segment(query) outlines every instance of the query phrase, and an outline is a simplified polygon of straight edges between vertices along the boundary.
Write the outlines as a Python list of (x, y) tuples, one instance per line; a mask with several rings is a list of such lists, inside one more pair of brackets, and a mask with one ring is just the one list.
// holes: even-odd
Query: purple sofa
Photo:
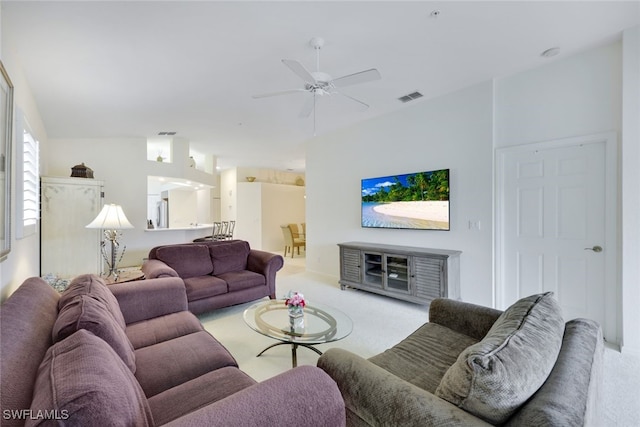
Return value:
[(40, 278), (27, 279), (3, 304), (0, 313), (0, 402), (2, 410), (1, 426), (41, 425), (120, 426), (184, 425), (193, 426), (287, 425), (295, 421), (317, 426), (340, 426), (345, 424), (344, 402), (334, 381), (320, 369), (310, 366), (296, 368), (258, 384), (239, 369), (234, 358), (215, 338), (205, 331), (195, 315), (188, 311), (184, 282), (178, 278), (153, 279), (107, 286), (98, 276), (85, 275), (76, 277), (62, 296)]
[(169, 245), (154, 247), (150, 252), (142, 267), (146, 278), (179, 277), (183, 280), (186, 288), (189, 310), (196, 315), (219, 308), (251, 301), (268, 296), (273, 300), (276, 296), (275, 284), (276, 272), (282, 268), (284, 260), (282, 256), (262, 251), (251, 249), (248, 242), (239, 240), (215, 241)]

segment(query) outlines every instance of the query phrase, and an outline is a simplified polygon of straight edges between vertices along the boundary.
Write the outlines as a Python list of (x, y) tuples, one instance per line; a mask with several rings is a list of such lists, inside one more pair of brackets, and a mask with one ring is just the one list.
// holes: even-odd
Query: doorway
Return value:
[(496, 155), (496, 307), (503, 309), (524, 296), (540, 292), (553, 291), (562, 308), (565, 321), (582, 316), (599, 322), (608, 341), (619, 344), (618, 322), (619, 298), (619, 282), (617, 272), (617, 160), (616, 133), (586, 136), (499, 149)]

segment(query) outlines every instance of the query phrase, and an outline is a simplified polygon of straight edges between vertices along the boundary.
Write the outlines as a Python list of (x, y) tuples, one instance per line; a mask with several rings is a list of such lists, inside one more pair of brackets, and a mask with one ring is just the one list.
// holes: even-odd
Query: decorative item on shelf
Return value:
[(254, 182), (256, 179), (256, 177), (252, 176), (247, 176), (246, 179), (248, 182)]
[(88, 167), (83, 163), (79, 164), (81, 165), (76, 165), (71, 168), (72, 172), (70, 177), (90, 178), (94, 178), (93, 171), (92, 169)]
[[(108, 269), (105, 273), (106, 277), (112, 276), (117, 282), (118, 274), (117, 264), (121, 261), (126, 249), (124, 244), (121, 251), (119, 249), (120, 243), (117, 241), (121, 233), (117, 230), (134, 228), (125, 215), (120, 205), (112, 204), (108, 204), (103, 206), (102, 210), (98, 215), (90, 224), (86, 225), (86, 228), (96, 228), (103, 229), (105, 238), (101, 243), (101, 251)], [(106, 248), (108, 242), (111, 250), (108, 255)], [(117, 253), (120, 252), (119, 259)]]
[(193, 156), (189, 156), (189, 167), (192, 168), (196, 168), (196, 162)]
[(147, 229), (153, 229), (155, 228), (152, 220), (150, 218), (147, 223)]
[(162, 152), (159, 152), (157, 157), (156, 160), (158, 162), (163, 162), (164, 158), (162, 155)]
[(297, 319), (303, 319), (304, 311), (304, 307), (306, 306), (306, 302), (302, 293), (291, 291), (289, 291), (286, 297), (285, 304), (287, 306), (289, 317), (291, 327), (300, 326), (301, 321)]
[(305, 184), (305, 182), (303, 178), (299, 177), (298, 176), (295, 182), (296, 185), (299, 186), (304, 186)]

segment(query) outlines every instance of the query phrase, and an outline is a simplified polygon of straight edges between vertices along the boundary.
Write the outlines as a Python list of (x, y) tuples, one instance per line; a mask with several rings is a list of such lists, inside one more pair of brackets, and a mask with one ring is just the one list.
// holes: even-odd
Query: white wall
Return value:
[(198, 222), (198, 200), (196, 192), (189, 190), (176, 189), (172, 190), (169, 190), (169, 228), (187, 227)]
[(248, 241), (251, 247), (257, 249), (262, 248), (262, 198), (261, 183), (237, 182), (235, 186), (237, 205), (236, 213), (237, 223), (236, 221), (235, 237), (239, 239)]
[(622, 317), (623, 340), (622, 345), (622, 350), (640, 354), (640, 334), (638, 330), (640, 323), (640, 269), (640, 26), (623, 32), (623, 92), (622, 141), (622, 291), (621, 297), (623, 306)]
[[(11, 155), (11, 209), (12, 213), (11, 232), (11, 251), (5, 260), (0, 263), (0, 300), (3, 300), (21, 284), (26, 278), (39, 275), (39, 231), (22, 239), (16, 239), (16, 181), (16, 154), (18, 146), (17, 142), (22, 143), (22, 130), (14, 127), (13, 138), (13, 149)], [(47, 153), (47, 134), (39, 113), (36, 103), (26, 79), (22, 68), (10, 46), (2, 43), (2, 62), (14, 86), (14, 119), (18, 119), (15, 112), (22, 111), (26, 117), (36, 138), (40, 141), (41, 158)]]
[(495, 95), (495, 147), (501, 147), (553, 140), (569, 137), (592, 134), (613, 130), (620, 133), (621, 117), (621, 43), (614, 43), (561, 60), (549, 63), (534, 69), (496, 80)]
[(284, 240), (280, 226), (281, 224), (296, 223), (301, 223), (305, 221), (305, 187), (283, 184), (277, 184), (261, 182), (237, 182), (237, 212), (236, 237), (248, 241), (252, 248), (275, 252), (284, 251)]
[[(485, 83), (434, 99), (423, 101), (394, 114), (382, 117), (308, 141), (307, 156), (307, 270), (339, 277), (338, 242), (358, 240), (461, 250), (461, 288), (463, 300), (489, 305), (493, 304), (492, 240), (493, 154), (495, 148), (597, 133), (613, 130), (619, 135), (622, 151), (620, 192), (625, 208), (616, 206), (622, 217), (620, 239), (623, 243), (621, 263), (623, 272), (619, 305), (624, 304), (620, 313), (625, 351), (640, 352), (640, 336), (637, 332), (640, 316), (636, 308), (640, 305), (640, 170), (640, 139), (638, 127), (640, 116), (639, 36), (637, 28), (625, 32), (623, 41), (595, 48), (567, 58), (559, 58), (534, 69), (496, 80), (495, 85)], [(451, 168), (451, 232), (361, 229), (360, 224), (360, 178), (445, 167)], [(466, 229), (468, 220), (481, 221), (481, 230), (477, 232)]]
[[(47, 174), (51, 176), (69, 176), (73, 165), (83, 162), (94, 171), (94, 178), (104, 181), (105, 198), (103, 202), (120, 204), (129, 220), (135, 228), (122, 231), (123, 237), (122, 241), (127, 248), (120, 266), (140, 265), (152, 247), (163, 244), (188, 242), (194, 238), (212, 234), (210, 228), (199, 231), (163, 231), (147, 232), (147, 176), (185, 177), (214, 186), (218, 179), (203, 172), (188, 168), (186, 150), (183, 156), (175, 156), (176, 152), (174, 143), (174, 159), (174, 163), (148, 161), (146, 139), (139, 139), (75, 139), (69, 140), (53, 139), (49, 141), (49, 153), (46, 160), (48, 168)], [(185, 159), (183, 163), (175, 161), (181, 158)]]
[(284, 239), (280, 225), (292, 223), (301, 223), (305, 222), (305, 187), (290, 185), (275, 184), (263, 183), (262, 188), (262, 249), (274, 252), (280, 252), (284, 250)]
[[(306, 162), (307, 196), (307, 269), (332, 276), (337, 280), (339, 273), (339, 258), (338, 243), (348, 241), (376, 242), (421, 247), (461, 250), (461, 295), (464, 300), (492, 306), (493, 281), (492, 276), (492, 143), (492, 109), (493, 87), (490, 81), (435, 99), (418, 101), (396, 113), (376, 118), (361, 124), (308, 141)], [(360, 184), (362, 178), (417, 172), (443, 168), (450, 168), (450, 191), (451, 231), (364, 229), (360, 227)], [(468, 226), (469, 220), (481, 222), (480, 231), (471, 231)]]

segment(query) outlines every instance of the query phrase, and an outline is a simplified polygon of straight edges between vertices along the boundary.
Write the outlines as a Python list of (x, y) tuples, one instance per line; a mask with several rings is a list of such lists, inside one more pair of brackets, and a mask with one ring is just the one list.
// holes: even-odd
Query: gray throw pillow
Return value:
[(559, 305), (553, 297), (552, 291), (542, 294), (529, 296), (516, 302), (499, 317), (482, 341), (465, 349), (445, 374), (436, 391), (437, 396), (484, 420), (493, 424), (502, 424), (543, 385), (556, 362), (561, 345), (564, 332), (564, 322)]

